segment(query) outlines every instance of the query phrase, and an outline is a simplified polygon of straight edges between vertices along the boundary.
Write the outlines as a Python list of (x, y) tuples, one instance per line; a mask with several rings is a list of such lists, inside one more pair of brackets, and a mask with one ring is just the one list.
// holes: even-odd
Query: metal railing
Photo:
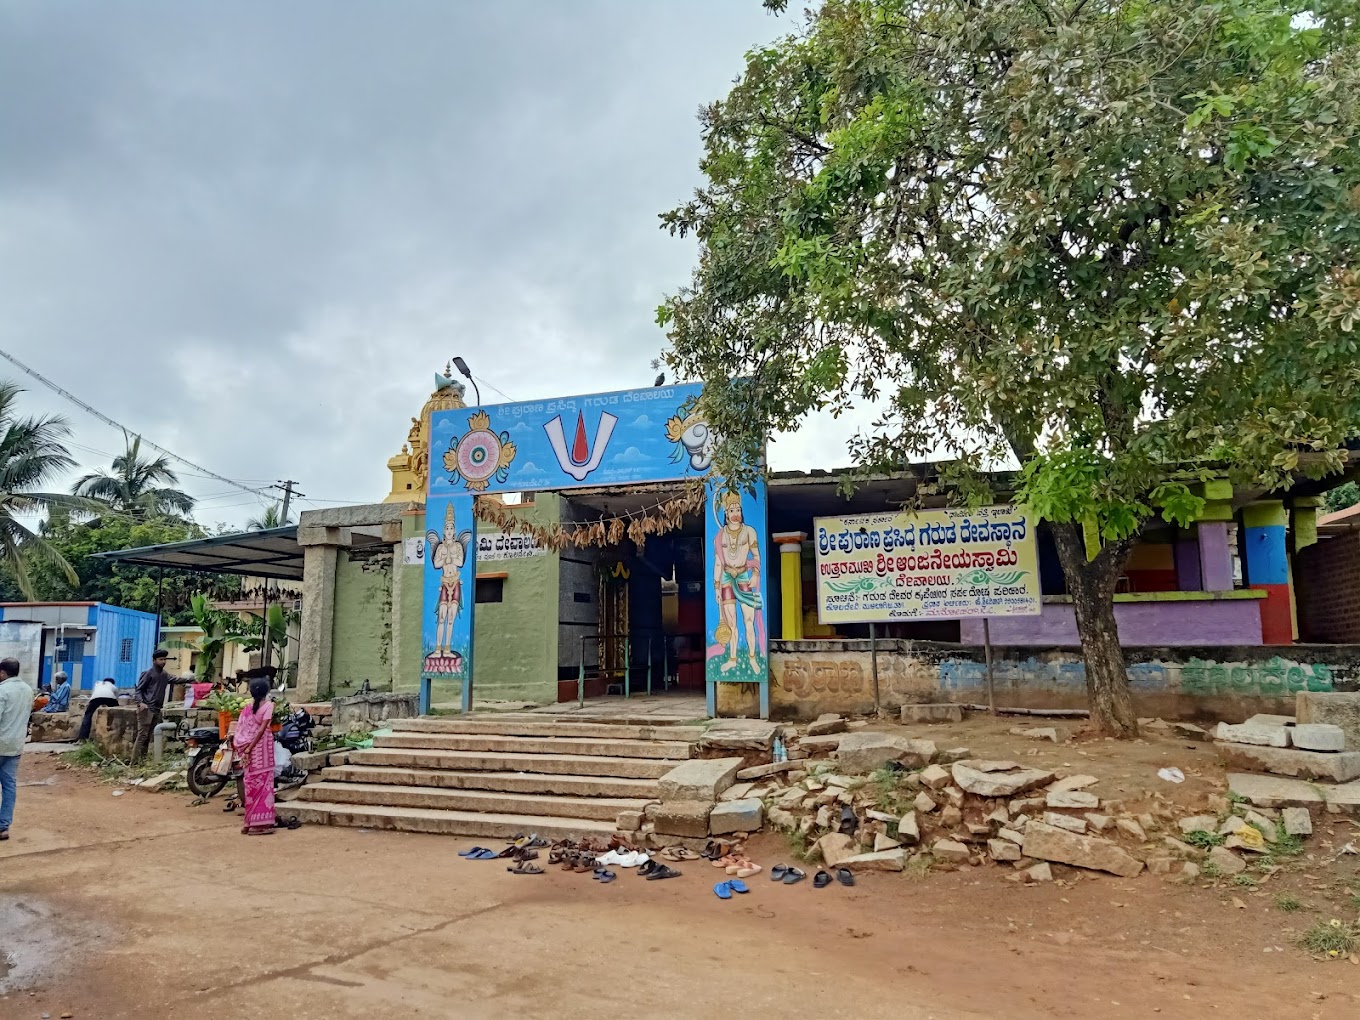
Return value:
[[(602, 665), (601, 647), (604, 643), (621, 641), (623, 650), (622, 684), (624, 698), (631, 698), (633, 669), (632, 654), (635, 647), (632, 632), (623, 634), (583, 635), (578, 669), (577, 686), (578, 705), (584, 705), (584, 686), (587, 680), (586, 671), (587, 645), (593, 641), (597, 646), (596, 665), (606, 680), (617, 674)], [(669, 675), (667, 669), (669, 662), (668, 640), (665, 634), (657, 629), (646, 632), (646, 693), (650, 696), (653, 692), (656, 657), (652, 652), (656, 645), (660, 646), (662, 683), (666, 685)]]

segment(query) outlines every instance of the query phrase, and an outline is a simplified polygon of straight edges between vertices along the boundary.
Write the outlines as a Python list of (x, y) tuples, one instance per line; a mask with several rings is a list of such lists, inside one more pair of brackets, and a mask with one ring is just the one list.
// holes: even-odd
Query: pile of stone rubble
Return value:
[[(1097, 794), (1098, 777), (1049, 771), (1014, 762), (975, 759), (967, 748), (940, 748), (932, 741), (861, 729), (837, 734), (825, 731), (848, 727), (843, 720), (824, 719), (812, 725), (816, 732), (790, 743), (791, 761), (776, 766), (750, 794), (763, 798), (768, 825), (801, 834), (829, 866), (863, 870), (901, 871), (913, 857), (929, 855), (923, 863), (935, 868), (1005, 867), (1012, 882), (1051, 881), (1053, 862), (1132, 878), (1147, 869), (1155, 874), (1197, 877), (1207, 859), (1219, 874), (1234, 874), (1248, 867), (1242, 853), (1265, 853), (1283, 829), (1294, 835), (1312, 831), (1307, 809), (1297, 809), (1287, 818), (1269, 807), (1248, 812), (1222, 796), (1210, 798), (1207, 814), (1188, 817), (1158, 791), (1150, 791), (1151, 811), (1131, 812), (1122, 801)], [(1186, 841), (1187, 833), (1211, 833)]]

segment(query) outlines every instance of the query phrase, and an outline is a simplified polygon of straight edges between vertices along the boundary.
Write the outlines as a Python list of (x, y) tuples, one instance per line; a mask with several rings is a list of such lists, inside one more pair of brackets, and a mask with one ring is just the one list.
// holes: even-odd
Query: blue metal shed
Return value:
[(152, 614), (95, 602), (69, 602), (65, 603), (0, 603), (0, 621), (40, 623), (43, 627), (40, 681), (49, 685), (55, 672), (61, 668), (67, 673), (74, 690), (90, 690), (97, 681), (111, 676), (119, 688), (132, 687), (142, 671), (149, 667), (159, 632), (159, 618)]

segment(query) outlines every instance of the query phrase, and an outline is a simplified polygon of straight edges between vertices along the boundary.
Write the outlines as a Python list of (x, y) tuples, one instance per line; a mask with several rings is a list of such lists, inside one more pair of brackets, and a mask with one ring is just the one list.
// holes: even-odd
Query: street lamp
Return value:
[(460, 357), (453, 357), (452, 363), (463, 377), (464, 377), (473, 385), (476, 402), (478, 407), (481, 405), (479, 387), (468, 366), (464, 360)]

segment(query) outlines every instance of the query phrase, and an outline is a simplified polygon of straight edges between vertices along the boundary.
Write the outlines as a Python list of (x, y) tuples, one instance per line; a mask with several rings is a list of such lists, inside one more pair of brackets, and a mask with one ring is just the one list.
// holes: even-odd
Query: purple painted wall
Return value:
[[(1263, 645), (1259, 599), (1231, 599), (1208, 601), (1171, 601), (1117, 602), (1114, 608), (1121, 644), (1128, 646)], [(1044, 603), (1041, 616), (991, 618), (991, 637), (994, 645), (1079, 647), (1073, 605), (1065, 603)], [(965, 619), (960, 622), (961, 644), (982, 644), (982, 619)]]
[(1228, 591), (1233, 589), (1232, 560), (1228, 539), (1228, 524), (1221, 522), (1199, 522), (1197, 526), (1202, 590), (1209, 591)]
[(1202, 581), (1199, 544), (1193, 534), (1181, 533), (1174, 543), (1174, 558), (1179, 590), (1188, 591), (1202, 590)]

